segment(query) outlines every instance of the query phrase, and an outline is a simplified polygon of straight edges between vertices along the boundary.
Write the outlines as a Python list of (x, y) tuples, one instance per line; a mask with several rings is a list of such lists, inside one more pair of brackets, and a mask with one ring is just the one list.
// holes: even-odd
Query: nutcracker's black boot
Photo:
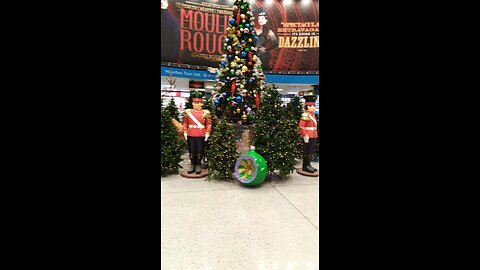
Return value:
[(314, 172), (318, 170), (312, 166), (311, 165), (310, 163), (313, 158), (312, 159), (313, 155), (313, 154), (309, 156), (309, 158), (308, 165), (306, 165), (310, 168), (309, 169), (314, 171)]
[(201, 166), (201, 158), (202, 158), (200, 155), (196, 157), (195, 173), (198, 174), (202, 173), (201, 172), (202, 167)]
[(304, 156), (303, 161), (302, 170), (308, 172), (313, 173), (314, 171), (313, 169), (309, 164), (310, 161), (308, 156)]
[(188, 173), (190, 174), (194, 172), (195, 170), (195, 158), (190, 155), (191, 166), (190, 167), (187, 172)]

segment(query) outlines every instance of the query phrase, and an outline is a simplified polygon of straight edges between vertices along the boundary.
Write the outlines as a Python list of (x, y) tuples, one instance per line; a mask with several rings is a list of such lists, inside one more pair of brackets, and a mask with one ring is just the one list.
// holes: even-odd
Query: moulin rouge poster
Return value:
[[(311, 71), (318, 70), (319, 64), (319, 47), (320, 42), (319, 7), (318, 0), (306, 1), (292, 1), (290, 5), (285, 5), (280, 1), (251, 1), (250, 4), (255, 21), (255, 30), (260, 40), (258, 46), (263, 48), (263, 53), (259, 54), (263, 62), (267, 61), (267, 70), (278, 71)], [(234, 0), (186, 1), (173, 1), (161, 0), (162, 62), (173, 62), (206, 66), (217, 67), (223, 57), (223, 46)]]

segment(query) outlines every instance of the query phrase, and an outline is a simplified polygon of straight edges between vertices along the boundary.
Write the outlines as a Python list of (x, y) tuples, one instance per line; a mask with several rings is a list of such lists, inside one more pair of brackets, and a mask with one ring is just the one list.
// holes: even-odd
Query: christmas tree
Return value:
[(215, 107), (213, 103), (212, 98), (213, 97), (209, 96), (205, 98), (204, 99), (202, 106), (202, 109), (206, 109), (209, 110), (212, 117), (212, 130), (218, 122), (218, 119), (215, 113)]
[[(303, 106), (298, 96), (295, 96), (287, 105), (287, 114), (288, 112), (290, 118), (294, 119), (298, 125), (300, 119), (303, 112)], [(303, 157), (303, 150), (304, 144), (303, 140), (300, 135), (300, 132), (297, 132), (298, 136), (296, 136), (296, 139), (291, 143), (294, 144), (294, 157), (298, 159), (302, 159)]]
[(170, 116), (177, 120), (178, 122), (179, 120), (180, 122), (179, 113), (178, 107), (177, 107), (173, 98), (171, 98), (171, 99), (166, 108), (166, 109)]
[(232, 174), (234, 173), (234, 167), (238, 157), (236, 140), (235, 135), (235, 129), (233, 124), (228, 123), (226, 117), (223, 117), (219, 124), (213, 129), (212, 134), (207, 143), (207, 148), (206, 155), (207, 159), (205, 163), (209, 173), (207, 180), (216, 179), (223, 180), (232, 178)]
[(254, 31), (254, 18), (248, 1), (242, 0), (236, 0), (234, 3), (232, 17), (228, 20), (227, 35), (223, 49), (226, 53), (224, 54), (217, 73), (217, 84), (215, 88), (220, 95), (215, 102), (222, 114), (224, 113), (230, 122), (237, 122), (241, 119), (244, 123), (251, 124), (254, 118), (254, 114), (258, 109), (260, 105), (261, 92), (263, 91), (265, 82), (264, 81), (265, 77), (263, 73), (261, 60), (258, 55), (258, 49), (256, 46), (258, 39)]
[[(319, 133), (320, 129), (321, 128), (317, 127), (318, 137), (316, 141), (315, 146), (314, 158), (319, 158), (319, 145), (320, 137), (319, 139), (320, 134)], [(320, 123), (319, 120), (319, 114), (316, 114), (316, 117), (318, 125), (318, 127)]]
[(185, 109), (184, 107), (185, 111), (187, 109), (193, 109), (192, 100), (192, 96), (190, 95), (187, 102), (185, 104)]
[[(202, 109), (204, 109), (209, 110), (212, 117), (211, 119), (212, 121), (212, 132), (218, 123), (218, 118), (215, 113), (215, 108), (211, 96), (210, 96), (203, 99)], [(208, 169), (208, 164), (205, 159), (206, 159), (206, 155), (205, 152), (202, 156), (204, 160), (203, 161), (204, 167)], [(204, 151), (207, 152), (211, 151), (210, 150), (210, 144), (206, 143)]]
[(269, 171), (273, 173), (278, 170), (281, 177), (286, 176), (293, 172), (295, 168), (295, 162), (294, 158), (295, 146), (294, 142), (299, 135), (298, 124), (294, 118), (288, 113), (286, 108), (282, 106), (281, 96), (274, 86), (268, 86), (266, 94), (262, 98), (262, 106), (255, 116), (255, 123), (253, 128), (254, 132), (254, 141), (255, 151), (261, 155), (267, 162)]
[(172, 118), (167, 110), (168, 109), (162, 109), (161, 112), (161, 176), (165, 176), (171, 174), (176, 174), (181, 166), (179, 164), (181, 160), (181, 155), (183, 147), (183, 142), (179, 139), (177, 131), (172, 122)]
[(300, 121), (301, 116), (303, 112), (303, 105), (300, 101), (300, 97), (296, 96), (287, 104), (287, 110), (296, 121)]

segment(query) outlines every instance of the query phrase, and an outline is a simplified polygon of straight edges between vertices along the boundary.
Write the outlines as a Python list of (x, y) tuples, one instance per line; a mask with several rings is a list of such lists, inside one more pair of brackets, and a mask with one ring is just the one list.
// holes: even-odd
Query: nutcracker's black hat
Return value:
[(202, 102), (203, 100), (203, 96), (204, 98), (205, 92), (203, 90), (199, 90), (195, 89), (197, 90), (191, 90), (190, 95), (192, 98), (192, 102)]
[(304, 96), (305, 102), (305, 104), (306, 106), (315, 105), (315, 102), (317, 98), (315, 95), (309, 94), (310, 95), (306, 95)]

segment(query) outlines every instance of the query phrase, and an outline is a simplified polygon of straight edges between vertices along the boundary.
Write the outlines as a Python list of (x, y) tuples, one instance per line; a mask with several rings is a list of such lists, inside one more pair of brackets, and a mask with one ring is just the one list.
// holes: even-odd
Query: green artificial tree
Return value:
[(299, 96), (295, 96), (287, 105), (287, 109), (291, 115), (295, 120), (296, 121), (300, 121), (302, 113), (304, 112), (303, 107), (304, 107), (300, 100)]
[(185, 104), (185, 109), (184, 107), (185, 111), (187, 109), (193, 109), (192, 100), (193, 97), (190, 95), (187, 102)]
[(232, 10), (232, 16), (229, 20), (223, 49), (225, 53), (217, 71), (217, 83), (215, 87), (216, 91), (220, 94), (216, 102), (221, 114), (225, 114), (227, 118), (230, 122), (235, 122), (242, 121), (247, 124), (251, 124), (255, 113), (258, 109), (260, 104), (261, 93), (265, 87), (264, 76), (261, 62), (256, 45), (258, 40), (254, 30), (254, 18), (248, 1), (240, 0), (235, 0)]
[(218, 119), (215, 113), (215, 107), (211, 96), (209, 96), (203, 99), (202, 109), (206, 109), (209, 110), (212, 117), (212, 130), (218, 122)]
[(294, 143), (299, 135), (298, 124), (285, 107), (282, 106), (281, 96), (274, 86), (268, 86), (265, 94), (262, 98), (262, 105), (259, 110), (255, 115), (255, 123), (253, 127), (254, 135), (254, 141), (255, 151), (263, 157), (267, 163), (269, 172), (274, 173), (278, 170), (280, 177), (287, 176), (293, 172), (295, 168), (295, 145)]
[[(304, 111), (303, 109), (303, 105), (300, 101), (300, 97), (296, 96), (287, 104), (287, 111), (289, 115), (289, 117), (295, 120), (297, 124), (300, 122), (301, 116)], [(297, 136), (293, 143), (294, 145), (294, 157), (298, 159), (302, 159), (303, 157), (303, 150), (304, 144), (303, 140), (300, 135), (299, 131)]]
[(178, 107), (177, 107), (173, 98), (171, 98), (171, 99), (167, 106), (166, 105), (166, 109), (170, 116), (172, 117), (178, 121), (180, 121), (179, 114), (179, 112)]
[(180, 167), (182, 149), (184, 143), (179, 139), (177, 131), (175, 127), (172, 122), (172, 118), (169, 113), (166, 109), (162, 109), (161, 114), (161, 176), (164, 176), (172, 174), (177, 174)]
[[(204, 109), (209, 110), (212, 117), (211, 120), (212, 127), (212, 131), (213, 131), (218, 122), (218, 118), (215, 113), (215, 108), (211, 96), (208, 96), (203, 99), (202, 109)], [(204, 163), (204, 167), (208, 169), (208, 164), (205, 159), (206, 159), (206, 153), (205, 153), (202, 155), (204, 160), (203, 165)], [(204, 150), (205, 152), (209, 152), (210, 150), (210, 144), (207, 143), (205, 146)]]
[(239, 155), (237, 151), (237, 146), (234, 124), (229, 123), (225, 116), (222, 119), (215, 127), (212, 131), (212, 135), (207, 142), (208, 151), (206, 151), (206, 159), (205, 166), (207, 167), (209, 174), (207, 178), (208, 180), (213, 179), (224, 180), (231, 179), (235, 169), (235, 164)]
[(319, 130), (320, 132), (319, 126), (320, 122), (319, 121), (319, 114), (316, 115), (317, 124), (318, 122), (317, 127), (318, 136), (315, 144), (315, 148), (314, 157), (315, 159), (319, 158), (319, 145), (320, 137)]

